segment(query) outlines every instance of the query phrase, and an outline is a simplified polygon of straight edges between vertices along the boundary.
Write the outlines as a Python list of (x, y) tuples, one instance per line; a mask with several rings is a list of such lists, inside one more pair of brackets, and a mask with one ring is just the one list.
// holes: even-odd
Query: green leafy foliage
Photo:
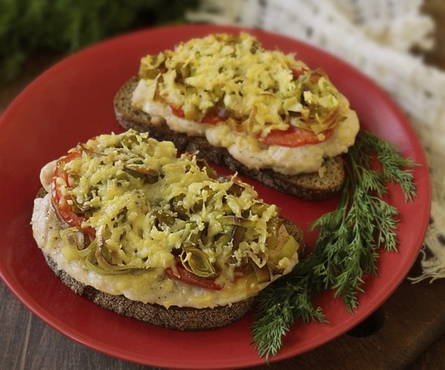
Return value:
[(197, 6), (197, 0), (189, 0), (185, 1), (177, 0), (164, 1), (160, 0), (115, 0), (111, 1), (103, 0), (0, 0), (0, 82), (10, 81), (18, 75), (26, 58), (35, 50), (48, 50), (62, 52), (70, 52), (93, 42), (129, 29), (167, 22), (176, 22), (182, 20), (185, 10)]
[[(348, 311), (352, 312), (358, 305), (358, 294), (363, 291), (363, 274), (376, 274), (376, 262), (379, 256), (378, 249), (382, 247), (391, 251), (397, 251), (396, 229), (398, 210), (383, 199), (389, 182), (394, 182), (400, 185), (406, 200), (412, 200), (416, 192), (413, 176), (410, 170), (414, 162), (401, 156), (391, 144), (380, 139), (370, 133), (361, 131), (346, 158), (347, 176), (338, 206), (334, 211), (325, 214), (313, 224), (313, 229), (318, 229), (319, 233), (314, 250), (304, 258), (291, 273), (266, 290), (260, 297), (256, 320), (253, 326), (253, 338), (260, 356), (268, 357), (277, 353), (281, 347), (283, 338), (295, 321), (300, 320), (304, 322), (312, 320), (321, 322), (325, 320), (322, 310), (313, 303), (313, 297), (326, 290), (335, 290), (335, 296), (343, 300)], [(374, 166), (376, 158), (381, 166)]]

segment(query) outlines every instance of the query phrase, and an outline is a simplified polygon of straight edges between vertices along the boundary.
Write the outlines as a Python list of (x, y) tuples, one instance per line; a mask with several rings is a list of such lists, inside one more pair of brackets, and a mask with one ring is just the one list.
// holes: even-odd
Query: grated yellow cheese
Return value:
[(139, 75), (147, 87), (147, 100), (162, 102), (183, 110), (186, 119), (199, 122), (208, 114), (215, 115), (219, 109), (224, 108), (228, 116), (224, 119), (232, 129), (244, 132), (253, 137), (265, 137), (273, 130), (287, 130), (291, 125), (311, 130), (317, 134), (336, 125), (344, 117), (338, 116), (336, 121), (332, 119), (333, 115), (337, 115), (341, 102), (338, 91), (325, 75), (318, 70), (312, 71), (302, 61), (296, 60), (294, 54), (285, 54), (276, 50), (265, 50), (254, 37), (244, 32), (238, 35), (216, 34), (179, 44), (174, 50), (167, 50), (155, 55), (148, 55), (141, 59)]
[[(85, 250), (79, 252), (74, 249), (83, 241), (67, 243), (73, 250), (63, 250), (67, 259), (86, 258), (93, 267), (104, 268), (103, 264), (110, 267), (109, 271), (131, 269), (165, 269), (175, 265), (177, 255), (184, 252), (186, 246), (199, 249), (212, 266), (219, 272), (219, 280), (233, 280), (235, 269), (250, 260), (260, 268), (268, 264), (268, 239), (270, 232), (269, 226), (277, 217), (277, 206), (264, 204), (250, 185), (239, 182), (234, 176), (230, 179), (216, 179), (209, 168), (191, 155), (184, 154), (177, 158), (177, 151), (171, 142), (159, 142), (148, 137), (148, 134), (131, 130), (124, 133), (98, 136), (72, 149), (82, 154), (69, 161), (60, 161), (61, 170), (69, 175), (69, 186), (64, 187), (65, 196), (73, 203), (73, 208), (84, 215), (83, 228), (89, 227), (95, 229), (96, 237)], [(244, 222), (246, 227), (241, 240), (234, 246), (233, 235), (236, 230), (236, 224)], [(61, 236), (68, 241), (72, 236), (72, 229), (61, 230)]]

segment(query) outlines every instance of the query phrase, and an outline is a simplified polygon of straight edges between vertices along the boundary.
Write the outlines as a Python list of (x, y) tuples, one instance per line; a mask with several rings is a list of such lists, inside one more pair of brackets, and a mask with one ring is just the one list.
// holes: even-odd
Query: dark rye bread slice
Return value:
[[(166, 308), (160, 305), (140, 302), (131, 300), (122, 295), (113, 295), (98, 290), (91, 286), (83, 284), (72, 277), (63, 270), (59, 269), (53, 259), (43, 252), (46, 262), (60, 280), (75, 293), (89, 300), (102, 307), (110, 310), (120, 315), (132, 318), (151, 324), (167, 328), (185, 331), (214, 329), (228, 325), (240, 319), (251, 309), (254, 304), (255, 298), (253, 297), (228, 305), (200, 309), (187, 307), (181, 307), (173, 306)], [(285, 219), (284, 223), (288, 231), (300, 244), (300, 251), (303, 246), (303, 232), (299, 227)], [(39, 198), (45, 196), (46, 192), (41, 188), (35, 197)]]
[(258, 170), (249, 168), (233, 158), (224, 147), (215, 147), (209, 144), (205, 137), (195, 136), (190, 136), (170, 130), (168, 126), (157, 117), (152, 119), (148, 114), (132, 107), (130, 101), (139, 78), (133, 77), (123, 85), (114, 97), (114, 108), (116, 117), (121, 126), (127, 129), (132, 128), (141, 131), (149, 132), (150, 136), (156, 139), (172, 141), (180, 152), (198, 152), (199, 156), (214, 163), (225, 167), (259, 181), (279, 191), (310, 200), (317, 200), (329, 198), (340, 190), (343, 184), (345, 176), (343, 161), (341, 156), (327, 159), (324, 164), (325, 171), (322, 177), (318, 173), (295, 175), (285, 175), (269, 169)]

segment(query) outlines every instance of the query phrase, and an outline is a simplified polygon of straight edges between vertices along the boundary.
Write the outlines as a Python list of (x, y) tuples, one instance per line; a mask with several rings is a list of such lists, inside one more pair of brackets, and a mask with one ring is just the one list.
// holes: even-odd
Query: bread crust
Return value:
[(189, 135), (172, 131), (165, 123), (152, 120), (149, 114), (133, 108), (131, 104), (132, 94), (138, 82), (138, 77), (133, 77), (124, 84), (116, 94), (114, 98), (114, 107), (116, 118), (120, 125), (126, 129), (132, 128), (141, 131), (149, 132), (150, 136), (158, 140), (165, 140), (172, 141), (180, 152), (197, 152), (199, 156), (214, 163), (225, 167), (259, 181), (268, 186), (285, 193), (309, 200), (319, 200), (329, 198), (338, 192), (344, 183), (345, 173), (343, 159), (339, 156), (327, 159), (324, 164), (325, 171), (322, 177), (317, 173), (294, 175), (285, 175), (269, 169), (250, 169), (232, 157), (225, 147), (212, 147), (205, 137)]
[[(205, 330), (214, 329), (228, 325), (242, 318), (253, 306), (255, 301), (255, 297), (251, 297), (244, 300), (227, 305), (210, 308), (198, 308), (172, 306), (168, 308), (157, 304), (153, 304), (130, 300), (123, 295), (114, 295), (100, 291), (91, 286), (82, 283), (72, 277), (63, 270), (59, 269), (57, 265), (51, 257), (42, 251), (48, 265), (63, 284), (70, 288), (73, 292), (89, 300), (102, 307), (112, 311), (120, 315), (136, 319), (147, 323), (166, 328), (184, 331)], [(284, 218), (284, 223), (289, 233), (303, 246), (303, 232), (299, 227)], [(42, 187), (37, 193), (36, 198), (44, 197), (46, 193)]]
[(55, 263), (49, 256), (45, 255), (46, 262), (63, 284), (70, 288), (73, 292), (89, 300), (102, 307), (112, 311), (120, 315), (136, 319), (147, 323), (166, 328), (184, 331), (203, 330), (214, 329), (228, 325), (244, 316), (251, 308), (254, 301), (253, 297), (230, 305), (220, 306), (213, 308), (206, 308), (200, 309), (174, 306), (167, 308), (160, 305), (140, 302), (131, 300), (122, 295), (112, 295), (98, 290), (90, 286), (81, 283), (73, 278), (64, 271), (58, 269)]

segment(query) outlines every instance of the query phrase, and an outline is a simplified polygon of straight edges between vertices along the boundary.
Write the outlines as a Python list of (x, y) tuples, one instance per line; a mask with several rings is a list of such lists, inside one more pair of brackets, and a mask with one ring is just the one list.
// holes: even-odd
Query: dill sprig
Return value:
[[(410, 168), (415, 165), (412, 160), (402, 157), (392, 145), (368, 132), (361, 131), (357, 137), (356, 143), (349, 151), (345, 161), (347, 175), (338, 206), (334, 211), (325, 214), (315, 221), (312, 227), (320, 231), (313, 251), (304, 258), (289, 275), (285, 276), (263, 292), (259, 299), (257, 314), (252, 333), (259, 354), (267, 358), (277, 353), (281, 347), (283, 337), (296, 321), (308, 322), (312, 320), (323, 322), (325, 318), (321, 308), (313, 304), (314, 296), (324, 291), (334, 289), (336, 297), (342, 298), (349, 313), (356, 309), (359, 303), (358, 294), (363, 291), (363, 275), (377, 273), (376, 263), (380, 247), (393, 252), (397, 250), (397, 238), (395, 232), (398, 212), (396, 208), (386, 202), (383, 198), (387, 191), (387, 184), (391, 182), (399, 184), (407, 201), (412, 200), (416, 193), (416, 189)], [(381, 165), (375, 165), (376, 159)]]

